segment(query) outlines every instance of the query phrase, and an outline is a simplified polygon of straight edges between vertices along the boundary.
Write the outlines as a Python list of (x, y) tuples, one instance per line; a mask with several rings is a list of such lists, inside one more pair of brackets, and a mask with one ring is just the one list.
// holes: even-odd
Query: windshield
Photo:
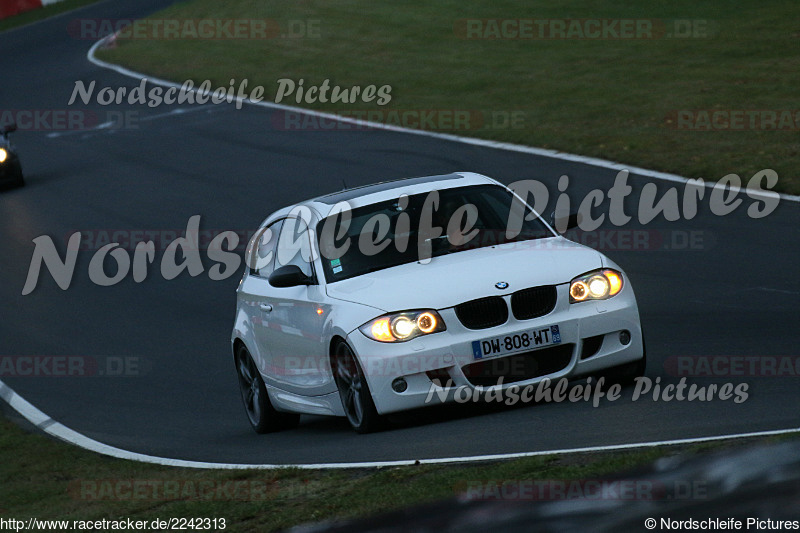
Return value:
[(318, 223), (317, 230), (320, 251), (325, 277), (330, 283), (416, 261), (424, 261), (433, 257), (507, 243), (555, 236), (524, 203), (503, 187), (495, 185), (478, 185), (428, 192), (399, 198), (332, 214)]

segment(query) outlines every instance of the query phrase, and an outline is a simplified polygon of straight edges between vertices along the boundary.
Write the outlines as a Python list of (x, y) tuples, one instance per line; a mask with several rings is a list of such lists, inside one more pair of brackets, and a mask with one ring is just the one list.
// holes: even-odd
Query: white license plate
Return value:
[(475, 359), (489, 358), (512, 353), (526, 351), (549, 345), (561, 344), (561, 338), (558, 324), (542, 328), (537, 328), (512, 334), (490, 338), (472, 342), (473, 354)]

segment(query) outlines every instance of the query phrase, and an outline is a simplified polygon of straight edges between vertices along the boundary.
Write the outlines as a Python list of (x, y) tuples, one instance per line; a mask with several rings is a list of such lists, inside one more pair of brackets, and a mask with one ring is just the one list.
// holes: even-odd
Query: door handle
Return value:
[(268, 313), (272, 311), (273, 310), (273, 306), (270, 304), (260, 304), (259, 306), (261, 310), (266, 312)]

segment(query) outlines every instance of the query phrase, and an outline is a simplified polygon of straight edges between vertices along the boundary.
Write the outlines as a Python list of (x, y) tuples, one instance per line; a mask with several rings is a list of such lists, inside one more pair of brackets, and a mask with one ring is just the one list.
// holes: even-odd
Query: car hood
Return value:
[[(529, 287), (567, 283), (580, 274), (602, 267), (602, 255), (594, 250), (560, 237), (468, 250), (433, 258), (426, 264), (414, 262), (333, 283), (327, 286), (327, 294), (333, 298), (368, 305), (388, 312), (424, 308), (443, 309), (480, 297), (508, 294)], [(508, 283), (508, 288), (500, 290), (494, 286), (500, 282)]]

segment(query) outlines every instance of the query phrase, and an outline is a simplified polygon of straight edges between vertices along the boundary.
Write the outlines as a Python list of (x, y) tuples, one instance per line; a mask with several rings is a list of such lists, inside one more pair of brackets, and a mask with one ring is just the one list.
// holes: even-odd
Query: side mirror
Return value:
[(310, 285), (314, 284), (314, 280), (310, 277), (303, 273), (301, 269), (296, 265), (286, 265), (274, 270), (270, 275), (268, 279), (269, 283), (274, 287), (282, 288), (298, 286), (299, 285)]
[(551, 225), (555, 228), (558, 233), (562, 234), (571, 229), (578, 227), (583, 218), (577, 213), (571, 213), (565, 217), (562, 216), (557, 218), (554, 210), (550, 218)]
[(17, 130), (17, 124), (12, 122), (4, 127), (2, 132), (4, 135), (10, 133), (11, 133)]

